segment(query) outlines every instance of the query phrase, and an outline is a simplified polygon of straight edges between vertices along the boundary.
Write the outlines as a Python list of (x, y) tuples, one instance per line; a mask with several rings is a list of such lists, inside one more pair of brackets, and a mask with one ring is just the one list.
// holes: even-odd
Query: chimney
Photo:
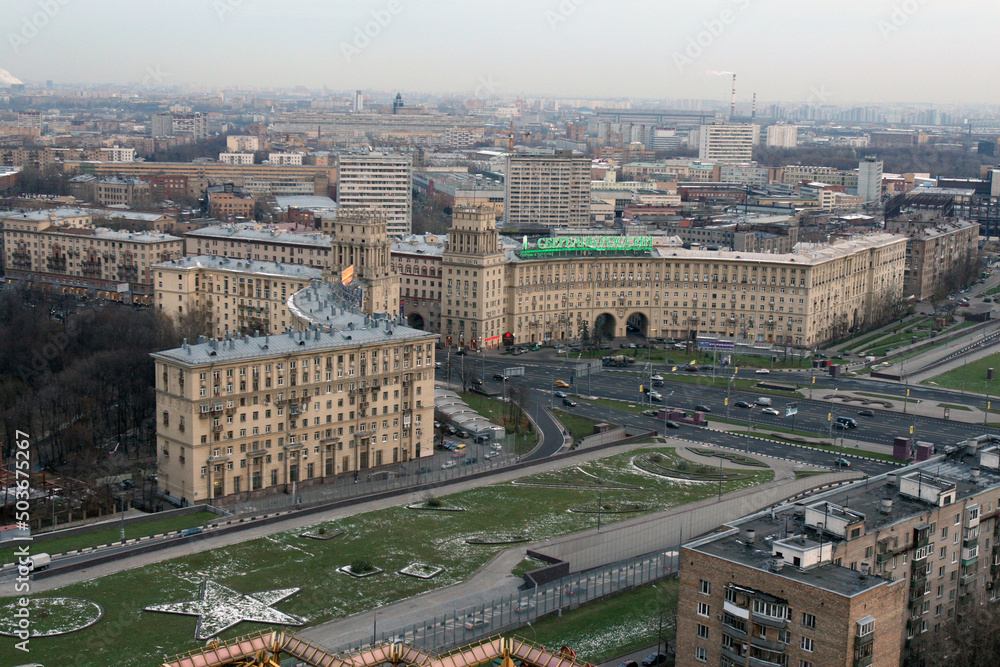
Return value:
[(746, 538), (749, 543), (754, 543), (755, 539), (756, 531), (753, 529), (747, 529), (745, 533)]
[(735, 117), (736, 95), (736, 74), (733, 72), (732, 81), (731, 106), (730, 111), (730, 122)]
[(864, 562), (860, 566), (861, 573), (860, 578), (862, 581), (866, 581), (869, 571), (869, 564)]

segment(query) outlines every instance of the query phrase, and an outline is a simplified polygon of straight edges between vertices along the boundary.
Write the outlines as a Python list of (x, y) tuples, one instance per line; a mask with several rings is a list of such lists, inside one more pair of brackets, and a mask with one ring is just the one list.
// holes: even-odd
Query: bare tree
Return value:
[(929, 667), (949, 667), (955, 665), (966, 667), (992, 667), (1000, 663), (1000, 611), (995, 604), (979, 604), (969, 595), (956, 608), (954, 617), (942, 624), (939, 631), (922, 633), (914, 643), (909, 663)]

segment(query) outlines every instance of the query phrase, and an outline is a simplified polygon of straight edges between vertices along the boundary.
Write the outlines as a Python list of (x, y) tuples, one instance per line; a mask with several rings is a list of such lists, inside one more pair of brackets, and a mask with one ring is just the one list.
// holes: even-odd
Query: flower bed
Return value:
[(651, 507), (644, 505), (625, 505), (618, 507), (610, 505), (602, 508), (594, 508), (590, 506), (581, 506), (570, 508), (570, 512), (586, 514), (620, 514), (650, 511)]
[(30, 637), (49, 637), (71, 633), (89, 627), (102, 618), (104, 611), (102, 607), (93, 601), (72, 597), (40, 597), (30, 599), (26, 607), (21, 607), (15, 602), (0, 608), (0, 635), (14, 636), (19, 629), (14, 612), (21, 608), (27, 609), (28, 613)]
[(369, 571), (360, 573), (357, 573), (353, 571), (350, 565), (337, 568), (337, 571), (355, 578), (366, 578), (383, 572), (385, 570), (376, 567)]
[(345, 534), (345, 531), (339, 529), (339, 531), (323, 534), (321, 534), (315, 531), (307, 531), (299, 534), (301, 537), (319, 540), (330, 540), (341, 536)]
[(465, 540), (466, 543), (472, 545), (492, 545), (515, 544), (531, 541), (529, 537), (517, 535), (512, 536), (499, 536), (475, 538), (470, 538)]
[(410, 504), (405, 506), (407, 509), (416, 510), (455, 512), (459, 512), (466, 511), (466, 508), (462, 507), (450, 507), (442, 505), (438, 506), (427, 505), (425, 501), (424, 503), (420, 503)]
[(414, 577), (421, 579), (430, 579), (444, 571), (444, 567), (435, 566), (417, 562), (410, 564), (398, 571), (401, 574)]

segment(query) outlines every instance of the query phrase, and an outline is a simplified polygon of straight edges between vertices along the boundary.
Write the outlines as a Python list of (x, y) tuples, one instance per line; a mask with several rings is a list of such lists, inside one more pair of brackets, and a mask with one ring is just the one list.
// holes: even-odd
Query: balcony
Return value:
[(973, 570), (971, 571), (963, 572), (960, 577), (960, 583), (963, 585), (967, 585), (976, 579), (977, 574), (978, 576), (978, 571)]
[(213, 425), (212, 430), (213, 433), (221, 433), (224, 427), (220, 424), (221, 425)]
[(786, 645), (782, 643), (751, 635), (750, 640), (751, 647), (752, 646), (779, 653), (785, 650)]
[(924, 559), (913, 561), (913, 564), (911, 568), (911, 581), (914, 581), (918, 579), (925, 578), (931, 573), (931, 564)]
[(772, 661), (756, 657), (750, 655), (749, 664), (752, 667), (787, 667), (787, 661), (779, 662), (772, 662)]
[(722, 656), (740, 664), (746, 664), (746, 656), (739, 653), (730, 648), (723, 646), (721, 649)]
[(726, 634), (741, 641), (746, 641), (747, 637), (747, 632), (724, 621), (722, 630)]
[(752, 612), (752, 618), (753, 622), (764, 626), (782, 629), (786, 628), (788, 624), (787, 620), (767, 616)]
[(873, 656), (871, 655), (855, 658), (853, 662), (853, 667), (869, 667), (873, 662)]
[(46, 259), (46, 266), (50, 271), (61, 272), (65, 271), (67, 264), (67, 259), (66, 255), (52, 255)]

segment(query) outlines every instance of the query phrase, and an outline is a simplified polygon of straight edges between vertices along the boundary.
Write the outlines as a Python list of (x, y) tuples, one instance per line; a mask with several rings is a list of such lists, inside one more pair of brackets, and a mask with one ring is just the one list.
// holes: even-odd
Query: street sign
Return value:
[(519, 376), (523, 376), (525, 368), (522, 366), (516, 367), (505, 368), (503, 374), (508, 377)]
[(698, 345), (699, 349), (720, 350), (725, 350), (730, 351), (734, 350), (734, 342), (730, 341), (704, 340), (699, 340)]
[(786, 409), (785, 417), (790, 417), (797, 414), (797, 406), (795, 405), (789, 404)]

